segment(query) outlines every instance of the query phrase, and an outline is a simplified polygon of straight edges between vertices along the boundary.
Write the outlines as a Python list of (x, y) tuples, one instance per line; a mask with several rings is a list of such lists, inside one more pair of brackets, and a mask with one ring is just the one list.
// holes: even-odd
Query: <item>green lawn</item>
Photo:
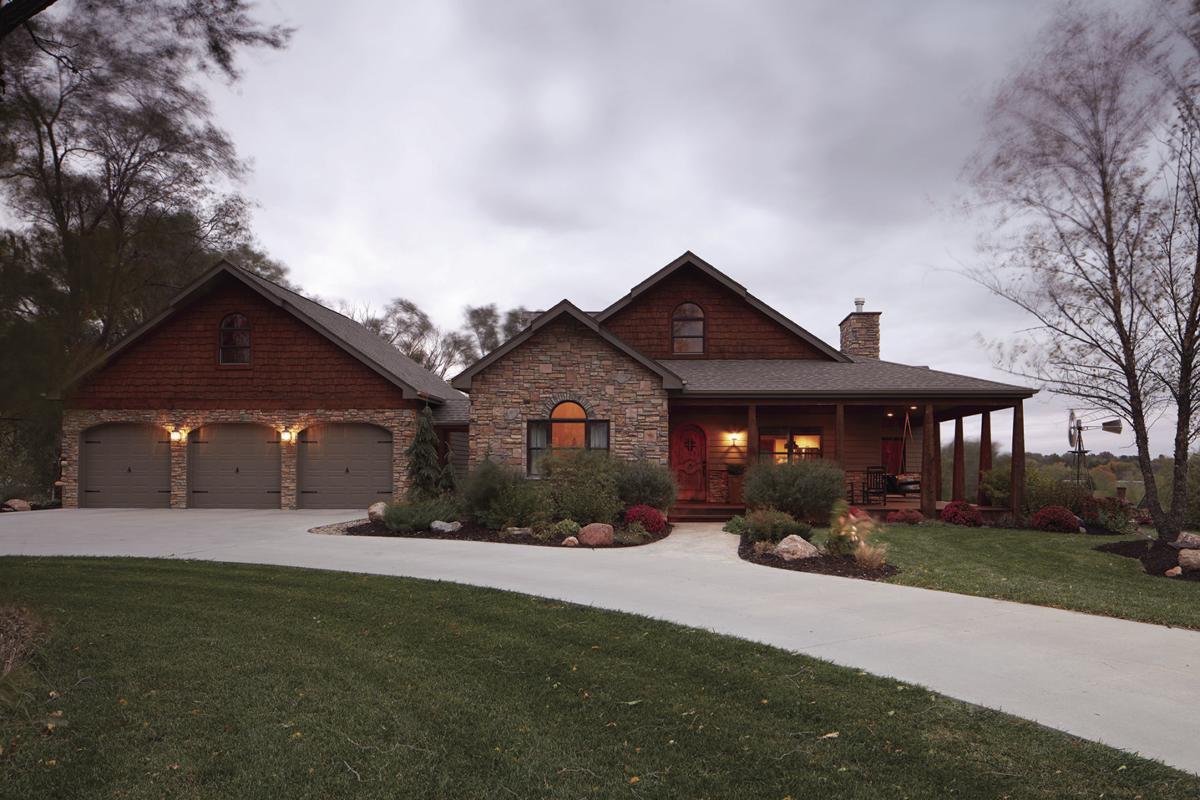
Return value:
[(1149, 622), (1200, 629), (1200, 582), (1177, 581), (1147, 575), (1137, 560), (1094, 551), (1095, 546), (1131, 537), (1108, 537), (988, 528), (972, 529), (944, 524), (924, 524), (919, 526), (891, 525), (877, 538), (889, 545), (887, 560), (902, 569), (890, 582), (1062, 608)]
[(35, 608), (52, 626), (52, 640), (15, 683), (22, 693), (4, 707), (0, 727), (0, 795), (6, 798), (507, 798), (666, 797), (695, 798), (1200, 798), (1200, 780), (1114, 750), (887, 680), (760, 646), (651, 620), (493, 591), (421, 581), (279, 568), (148, 560), (0, 558), (0, 599)]

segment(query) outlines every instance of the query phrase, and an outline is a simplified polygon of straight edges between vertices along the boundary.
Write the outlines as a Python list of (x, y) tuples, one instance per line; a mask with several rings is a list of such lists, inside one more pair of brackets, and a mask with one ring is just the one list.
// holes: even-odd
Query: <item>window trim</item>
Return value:
[[(690, 300), (686, 300), (676, 305), (668, 321), (670, 340), (670, 358), (691, 358), (702, 357), (707, 354), (707, 314), (704, 308), (700, 303)], [(700, 335), (675, 335), (675, 322), (700, 322)], [(676, 352), (675, 347), (676, 340), (700, 340), (701, 350), (694, 352)], [(694, 306), (699, 312), (699, 316), (680, 316), (680, 309), (687, 305)]]
[[(253, 343), (252, 326), (249, 315), (239, 311), (233, 311), (224, 315), (218, 325), (217, 336), (217, 365), (222, 368), (243, 369), (251, 367), (253, 356)], [(223, 334), (229, 331), (245, 331), (248, 343), (244, 346), (225, 346), (222, 340)], [(246, 354), (246, 361), (224, 361), (225, 350), (244, 350)], [(244, 327), (226, 327), (226, 322), (235, 317), (239, 317), (245, 322)]]
[[(611, 452), (611, 420), (586, 416), (589, 412), (585, 404), (576, 400), (567, 399), (556, 402), (545, 417), (526, 419), (525, 464), (527, 477), (536, 478), (541, 477), (534, 469), (535, 460), (555, 451), (553, 444), (553, 425), (558, 424), (584, 424), (583, 447), (557, 448), (563, 452), (578, 450)], [(561, 406), (567, 403), (579, 406), (584, 411), (585, 417), (574, 417), (554, 418), (553, 413)], [(531, 435), (535, 427), (544, 427), (546, 431), (546, 447), (533, 447)], [(604, 428), (605, 447), (592, 447), (593, 431)]]
[[(791, 464), (809, 460), (824, 460), (824, 449), (825, 439), (823, 426), (792, 426), (784, 425), (765, 427), (759, 430), (758, 455), (759, 462)], [(774, 456), (780, 455), (773, 450), (765, 452), (761, 446), (761, 436), (778, 436), (784, 433), (788, 436), (785, 448), (787, 460), (783, 462), (774, 461)], [(819, 436), (820, 448), (797, 448), (793, 446), (793, 441), (796, 436)], [(810, 454), (814, 457), (806, 458), (801, 455), (797, 457), (797, 451)]]

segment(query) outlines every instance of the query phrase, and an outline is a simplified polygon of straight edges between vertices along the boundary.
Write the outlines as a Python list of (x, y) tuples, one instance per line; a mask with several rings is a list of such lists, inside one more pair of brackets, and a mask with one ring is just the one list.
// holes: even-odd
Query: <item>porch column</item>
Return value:
[(845, 405), (840, 403), (835, 406), (835, 459), (840, 467), (845, 468)]
[(989, 502), (984, 486), (984, 474), (992, 469), (992, 446), (990, 416), (990, 411), (984, 411), (981, 415), (979, 470), (978, 488), (976, 502), (981, 505)]
[(1025, 484), (1025, 449), (1023, 415), (1023, 401), (1018, 400), (1013, 408), (1011, 483), (1010, 487), (1012, 515), (1020, 520), (1022, 514)]
[(922, 426), (922, 463), (920, 505), (921, 513), (928, 518), (934, 518), (936, 511), (936, 496), (935, 483), (936, 477), (935, 463), (938, 457), (937, 445), (935, 435), (937, 424), (934, 418), (934, 410), (932, 404), (925, 404)]
[(757, 405), (751, 403), (747, 409), (747, 445), (746, 447), (748, 466), (758, 463), (758, 454), (759, 440), (757, 414)]
[(934, 498), (936, 502), (944, 499), (942, 481), (942, 445), (940, 433), (940, 425), (935, 418), (931, 429), (935, 455), (933, 460), (934, 478)]
[(952, 487), (952, 500), (965, 500), (965, 455), (963, 417), (959, 416), (955, 418), (954, 439)]

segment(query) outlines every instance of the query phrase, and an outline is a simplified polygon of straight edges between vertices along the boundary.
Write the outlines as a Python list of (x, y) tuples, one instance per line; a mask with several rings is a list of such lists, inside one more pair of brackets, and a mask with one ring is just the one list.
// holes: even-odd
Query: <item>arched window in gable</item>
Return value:
[(251, 336), (250, 325), (247, 317), (240, 313), (232, 313), (225, 316), (221, 321), (219, 331), (218, 363), (224, 365), (249, 365), (251, 352)]
[(672, 316), (672, 354), (689, 355), (703, 354), (705, 350), (705, 324), (704, 313), (700, 306), (691, 302), (685, 302), (676, 307)]

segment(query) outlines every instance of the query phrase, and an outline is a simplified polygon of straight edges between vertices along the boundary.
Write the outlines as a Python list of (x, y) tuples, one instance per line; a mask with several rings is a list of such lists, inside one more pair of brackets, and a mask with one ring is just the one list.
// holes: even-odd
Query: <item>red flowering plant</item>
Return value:
[(1047, 506), (1038, 510), (1031, 519), (1031, 525), (1035, 530), (1053, 532), (1076, 533), (1080, 528), (1080, 522), (1073, 512), (1062, 506)]
[(631, 526), (638, 523), (645, 531), (652, 534), (658, 534), (665, 530), (667, 522), (665, 517), (661, 511), (648, 505), (641, 504), (630, 507), (625, 513), (624, 520), (626, 526)]
[(922, 513), (915, 509), (907, 509), (889, 512), (886, 517), (887, 524), (898, 524), (917, 525), (924, 521), (924, 517)]
[(940, 520), (945, 523), (971, 527), (979, 527), (983, 525), (982, 516), (977, 506), (964, 501), (954, 501), (947, 504), (940, 513)]

